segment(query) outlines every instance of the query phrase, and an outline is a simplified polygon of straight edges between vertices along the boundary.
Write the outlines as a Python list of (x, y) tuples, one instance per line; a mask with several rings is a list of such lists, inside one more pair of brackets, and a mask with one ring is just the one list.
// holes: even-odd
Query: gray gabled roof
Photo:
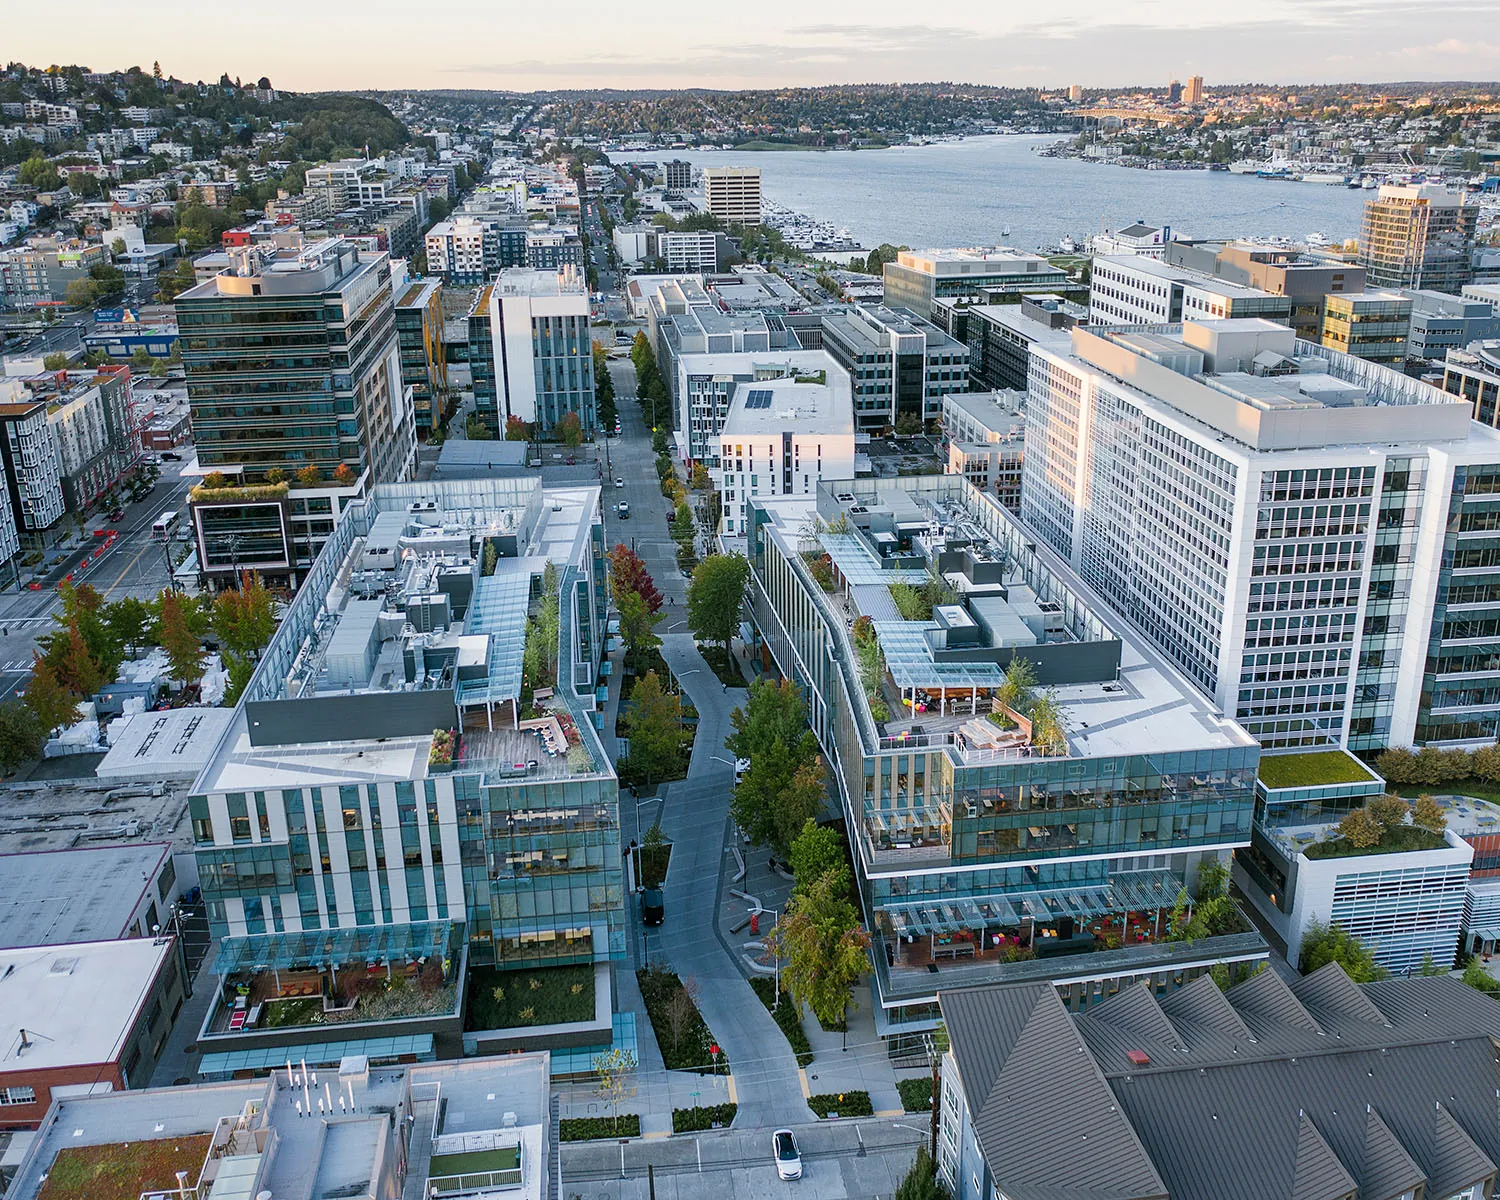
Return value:
[(1425, 1181), (1425, 1174), (1371, 1105), (1367, 1110), (1365, 1139), (1360, 1162), (1354, 1165), (1365, 1195), (1384, 1197), (1400, 1196)]
[(1296, 1149), (1289, 1200), (1336, 1200), (1355, 1191), (1355, 1181), (1341, 1163), (1337, 1155), (1323, 1138), (1312, 1120), (1304, 1113), (1299, 1112)]
[(1252, 1043), (1255, 1039), (1244, 1020), (1210, 976), (1204, 973), (1175, 992), (1169, 994), (1160, 1001), (1161, 1011), (1186, 1035), (1199, 1030), (1208, 1031), (1236, 1042)]
[(1386, 1016), (1350, 978), (1337, 962), (1331, 962), (1309, 975), (1297, 980), (1290, 988), (1298, 1001), (1316, 1017), (1321, 1013), (1326, 1019), (1319, 1024), (1338, 1024), (1340, 1018), (1366, 1022), (1387, 1028), (1391, 1024)]
[[(1497, 1170), (1494, 1159), (1479, 1147), (1450, 1110), (1439, 1101), (1435, 1103), (1434, 1162), (1429, 1192), (1433, 1196), (1451, 1196), (1480, 1180), (1493, 1177)], [(1493, 1113), (1486, 1124), (1492, 1129), (1494, 1125)]]
[(1275, 970), (1265, 969), (1228, 991), (1227, 998), (1251, 1028), (1282, 1026), (1298, 1027), (1317, 1035), (1324, 1033), (1315, 1018), (1307, 1011), (1290, 988)]

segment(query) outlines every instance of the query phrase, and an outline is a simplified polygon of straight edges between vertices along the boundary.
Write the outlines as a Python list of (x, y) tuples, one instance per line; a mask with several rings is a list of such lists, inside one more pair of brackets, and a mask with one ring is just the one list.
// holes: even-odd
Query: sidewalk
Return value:
[(896, 1087), (896, 1074), (889, 1057), (886, 1045), (876, 1032), (871, 994), (867, 981), (856, 983), (847, 1018), (848, 1034), (824, 1031), (815, 1015), (805, 1012), (801, 1023), (813, 1049), (814, 1059), (803, 1071), (809, 1094), (826, 1094), (857, 1090), (868, 1091), (876, 1115), (893, 1115), (902, 1112), (902, 1103)]
[[(641, 1113), (642, 1136), (647, 1138), (666, 1137), (672, 1133), (672, 1110), (678, 1108), (704, 1107), (730, 1102), (735, 1099), (732, 1080), (726, 1075), (700, 1075), (689, 1072), (657, 1070), (638, 1072), (635, 1080), (636, 1094), (620, 1102), (620, 1113)], [(552, 1092), (560, 1101), (560, 1116), (564, 1118), (609, 1117), (612, 1111), (609, 1103), (598, 1096), (591, 1081), (555, 1084)]]

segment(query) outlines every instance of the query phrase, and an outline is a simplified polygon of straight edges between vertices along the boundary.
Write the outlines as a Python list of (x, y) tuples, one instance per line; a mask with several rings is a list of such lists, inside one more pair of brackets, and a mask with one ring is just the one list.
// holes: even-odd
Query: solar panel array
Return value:
[(774, 393), (770, 390), (756, 389), (747, 393), (745, 406), (746, 410), (755, 409), (769, 409)]

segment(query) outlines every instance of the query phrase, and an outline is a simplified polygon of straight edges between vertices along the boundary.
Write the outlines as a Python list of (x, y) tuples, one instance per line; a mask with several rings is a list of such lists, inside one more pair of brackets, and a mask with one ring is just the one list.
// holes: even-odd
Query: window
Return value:
[(36, 1094), (34, 1088), (30, 1086), (12, 1086), (0, 1090), (0, 1105), (18, 1105), (36, 1103)]

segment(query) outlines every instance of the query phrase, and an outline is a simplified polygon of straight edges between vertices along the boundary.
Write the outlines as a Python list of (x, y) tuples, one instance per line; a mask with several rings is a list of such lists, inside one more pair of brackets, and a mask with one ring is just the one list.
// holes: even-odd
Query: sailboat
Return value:
[(1009, 237), (1011, 233), (1011, 230), (1008, 224), (1001, 227), (1001, 237)]

